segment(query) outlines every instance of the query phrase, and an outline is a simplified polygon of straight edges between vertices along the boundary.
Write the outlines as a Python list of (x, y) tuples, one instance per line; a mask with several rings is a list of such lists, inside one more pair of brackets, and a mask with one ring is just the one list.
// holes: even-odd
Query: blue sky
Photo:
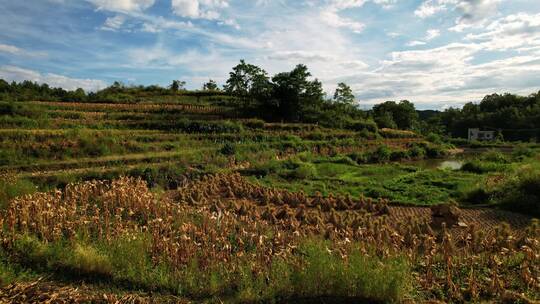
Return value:
[(71, 89), (81, 87), (87, 90), (96, 90), (118, 80), (127, 84), (152, 84), (167, 85), (174, 79), (186, 80), (189, 88), (200, 88), (210, 77), (222, 84), (233, 66), (241, 59), (260, 66), (271, 74), (292, 69), (298, 63), (305, 63), (315, 76), (323, 82), (327, 92), (331, 93), (338, 82), (346, 82), (352, 87), (360, 105), (364, 106), (383, 101), (407, 99), (416, 103), (418, 108), (443, 108), (479, 100), (485, 95), (493, 92), (527, 94), (540, 90), (540, 1), (536, 0), (28, 0), (22, 1), (0, 0), (0, 78), (19, 81), (26, 79)]

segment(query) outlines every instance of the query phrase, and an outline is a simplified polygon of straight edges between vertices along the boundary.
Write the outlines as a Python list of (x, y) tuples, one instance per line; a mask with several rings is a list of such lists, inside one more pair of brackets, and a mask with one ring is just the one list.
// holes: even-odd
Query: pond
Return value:
[(425, 160), (407, 162), (407, 164), (413, 165), (425, 169), (440, 169), (457, 170), (461, 169), (465, 162), (464, 160), (460, 159), (427, 159)]

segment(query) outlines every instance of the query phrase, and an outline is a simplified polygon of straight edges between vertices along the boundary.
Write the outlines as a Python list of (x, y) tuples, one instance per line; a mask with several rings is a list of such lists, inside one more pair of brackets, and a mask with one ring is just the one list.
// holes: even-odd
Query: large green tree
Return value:
[(219, 89), (217, 84), (214, 80), (210, 79), (209, 81), (203, 84), (203, 88), (201, 88), (205, 91), (212, 91), (210, 92), (218, 91)]
[(342, 82), (338, 84), (334, 94), (334, 101), (337, 103), (351, 105), (354, 103), (355, 96), (353, 95), (352, 90), (348, 85)]
[(299, 64), (292, 71), (280, 73), (276, 75), (272, 78), (273, 87), (271, 100), (274, 104), (276, 108), (278, 117), (288, 121), (299, 121), (314, 120), (317, 112), (324, 102), (324, 93), (321, 82), (318, 79), (310, 80), (311, 74), (308, 70), (307, 66)]
[(268, 97), (271, 88), (267, 72), (260, 68), (254, 65), (246, 63), (243, 59), (239, 64), (233, 68), (232, 72), (230, 72), (229, 77), (224, 88), (226, 92), (237, 97), (237, 98), (243, 102), (244, 107), (250, 108), (255, 102)]
[(378, 122), (380, 127), (389, 127), (394, 126), (400, 129), (412, 129), (417, 121), (418, 119), (418, 114), (416, 111), (414, 104), (406, 100), (403, 100), (398, 103), (393, 101), (389, 101), (374, 106), (373, 111), (374, 119)]

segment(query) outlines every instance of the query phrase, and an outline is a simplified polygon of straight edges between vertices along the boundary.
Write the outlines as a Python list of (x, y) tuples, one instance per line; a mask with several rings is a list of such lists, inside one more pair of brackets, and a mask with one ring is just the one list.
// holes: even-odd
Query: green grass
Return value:
[(309, 194), (314, 194), (318, 191), (325, 195), (332, 194), (350, 194), (355, 197), (367, 196), (368, 197), (389, 199), (392, 203), (418, 205), (428, 205), (457, 200), (473, 185), (477, 182), (478, 176), (472, 173), (448, 170), (434, 169), (424, 169), (418, 166), (393, 163), (381, 164), (356, 165), (346, 158), (339, 157), (335, 158), (315, 160), (311, 163), (300, 162), (297, 168), (286, 165), (275, 163), (266, 176), (258, 177), (251, 176), (252, 180), (259, 182), (265, 186), (284, 188), (294, 191), (302, 190)]
[(18, 179), (14, 176), (8, 175), (2, 176), (0, 176), (0, 210), (5, 208), (11, 199), (15, 198), (15, 197), (36, 192), (37, 188), (32, 182), (26, 179)]
[(22, 235), (15, 244), (9, 259), (0, 252), (0, 283), (6, 284), (35, 274), (48, 273), (60, 279), (84, 278), (91, 281), (109, 284), (114, 287), (171, 293), (196, 299), (225, 298), (235, 302), (272, 301), (280, 299), (287, 300), (327, 297), (342, 298), (355, 298), (362, 301), (386, 303), (402, 300), (411, 290), (409, 265), (403, 257), (382, 258), (375, 255), (366, 255), (357, 250), (352, 250), (347, 260), (343, 259), (338, 252), (334, 253), (327, 250), (329, 243), (318, 239), (309, 239), (302, 242), (294, 256), (288, 261), (276, 256), (264, 271), (254, 272), (248, 260), (237, 258), (229, 262), (236, 265), (233, 271), (225, 265), (218, 263), (204, 269), (198, 266), (196, 259), (181, 271), (174, 271), (166, 264), (154, 264), (149, 257), (150, 244), (148, 238), (143, 235), (127, 238), (120, 237), (109, 243), (97, 243), (79, 238), (71, 242), (63, 241), (45, 243), (30, 235)]
[(514, 165), (512, 169), (495, 175), (497, 182), (490, 182), (489, 178), (484, 182), (479, 184), (467, 193), (466, 199), (473, 204), (480, 204), (522, 213), (540, 218), (540, 166), (537, 159), (530, 159), (524, 164), (518, 165)]

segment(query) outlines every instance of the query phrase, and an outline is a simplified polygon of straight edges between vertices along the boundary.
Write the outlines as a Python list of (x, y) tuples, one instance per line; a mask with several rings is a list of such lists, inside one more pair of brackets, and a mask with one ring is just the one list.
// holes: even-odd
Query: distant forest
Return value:
[(307, 66), (299, 64), (292, 71), (279, 73), (271, 77), (261, 68), (242, 61), (233, 68), (224, 87), (220, 89), (214, 80), (210, 80), (199, 90), (185, 90), (185, 82), (174, 80), (168, 88), (155, 85), (145, 86), (127, 86), (117, 82), (106, 88), (96, 92), (86, 92), (82, 89), (70, 91), (28, 81), (10, 83), (0, 78), (0, 115), (13, 115), (16, 111), (16, 102), (25, 101), (38, 101), (94, 102), (131, 103), (150, 101), (202, 103), (234, 108), (240, 118), (259, 118), (268, 121), (315, 123), (326, 127), (350, 129), (365, 132), (373, 132), (380, 128), (411, 130), (427, 135), (432, 134), (465, 138), (470, 127), (496, 131), (500, 140), (537, 140), (540, 136), (540, 91), (527, 96), (520, 96), (512, 94), (493, 94), (485, 96), (480, 103), (467, 103), (461, 108), (449, 108), (443, 111), (418, 111), (412, 102), (406, 100), (398, 101), (389, 101), (376, 105), (370, 110), (361, 110), (355, 104), (355, 98), (350, 87), (344, 83), (340, 83), (332, 96), (328, 97), (324, 92), (321, 81), (312, 78)]

